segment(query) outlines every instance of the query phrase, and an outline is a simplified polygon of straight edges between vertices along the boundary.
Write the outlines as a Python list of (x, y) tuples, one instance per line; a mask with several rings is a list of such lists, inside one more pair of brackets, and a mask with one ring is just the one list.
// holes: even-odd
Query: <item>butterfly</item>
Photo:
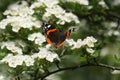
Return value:
[(62, 46), (67, 38), (69, 38), (69, 37), (72, 31), (73, 33), (75, 30), (75, 28), (72, 28), (67, 31), (61, 31), (53, 26), (54, 25), (43, 23), (42, 28), (44, 33), (46, 37), (46, 41), (50, 44), (55, 44), (56, 47), (58, 47)]

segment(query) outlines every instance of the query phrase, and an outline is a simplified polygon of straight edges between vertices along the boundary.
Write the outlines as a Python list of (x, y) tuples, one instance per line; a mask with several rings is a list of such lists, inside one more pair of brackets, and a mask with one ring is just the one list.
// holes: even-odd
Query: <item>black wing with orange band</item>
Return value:
[(46, 40), (49, 44), (53, 44), (53, 43), (57, 46), (55, 47), (59, 47), (63, 45), (65, 40), (67, 39), (65, 38), (68, 38), (70, 36), (71, 32), (72, 32), (76, 29), (74, 28), (70, 29), (66, 32), (61, 32), (56, 28), (51, 25), (47, 24), (43, 24), (43, 26), (42, 26), (44, 33), (45, 31), (46, 36)]

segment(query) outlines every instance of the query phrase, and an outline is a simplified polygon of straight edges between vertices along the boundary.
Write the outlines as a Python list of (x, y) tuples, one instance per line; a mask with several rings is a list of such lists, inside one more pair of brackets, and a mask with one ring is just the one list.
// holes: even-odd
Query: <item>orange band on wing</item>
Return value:
[(66, 37), (67, 39), (70, 35), (70, 32), (68, 30), (66, 33)]
[(54, 32), (58, 30), (56, 29), (52, 29), (47, 31), (47, 35), (49, 35), (50, 32)]
[(55, 46), (59, 47), (63, 45), (64, 43), (64, 41), (60, 42)]
[(50, 44), (54, 43), (48, 38), (46, 38), (46, 41)]

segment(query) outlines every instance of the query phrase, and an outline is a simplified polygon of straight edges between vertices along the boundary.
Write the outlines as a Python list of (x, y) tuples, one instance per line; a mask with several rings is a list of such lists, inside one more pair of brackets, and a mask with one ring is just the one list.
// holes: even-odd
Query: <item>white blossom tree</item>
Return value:
[[(6, 68), (6, 70), (2, 71), (0, 79), (3, 80), (43, 80), (47, 78), (49, 76), (58, 72), (69, 70), (72, 70), (84, 67), (88, 67), (92, 66), (97, 67), (102, 67), (107, 68), (111, 70), (115, 70), (113, 73), (117, 70), (120, 70), (120, 68), (116, 67), (117, 63), (120, 61), (118, 55), (120, 54), (113, 54), (114, 58), (112, 57), (111, 61), (113, 60), (112, 64), (116, 64), (115, 65), (111, 65), (100, 61), (100, 59), (106, 56), (108, 56), (107, 52), (105, 52), (105, 50), (109, 50), (111, 44), (113, 48), (120, 49), (120, 46), (118, 45), (120, 41), (120, 31), (119, 27), (120, 18), (119, 11), (114, 12), (114, 7), (110, 7), (112, 6), (116, 4), (117, 3), (110, 4), (109, 1), (105, 0), (49, 0), (27, 0), (15, 1), (13, 0), (3, 12), (1, 9), (1, 15), (2, 15), (0, 23), (0, 62), (2, 66)], [(46, 42), (46, 37), (43, 33), (42, 26), (43, 23), (47, 23), (52, 24), (59, 30), (62, 31), (66, 31), (70, 28), (73, 27), (77, 30), (73, 33), (71, 33), (71, 36), (65, 40), (64, 44), (60, 47), (55, 48), (54, 44), (52, 45)], [(64, 65), (64, 61), (69, 61), (67, 60), (73, 61), (72, 60), (76, 62), (72, 63), (68, 63), (73, 65), (68, 66)], [(113, 49), (114, 53), (117, 50)], [(115, 47), (112, 45), (116, 45)], [(75, 58), (76, 60), (73, 59)], [(113, 62), (116, 61), (118, 62)], [(10, 77), (5, 77), (8, 76)]]

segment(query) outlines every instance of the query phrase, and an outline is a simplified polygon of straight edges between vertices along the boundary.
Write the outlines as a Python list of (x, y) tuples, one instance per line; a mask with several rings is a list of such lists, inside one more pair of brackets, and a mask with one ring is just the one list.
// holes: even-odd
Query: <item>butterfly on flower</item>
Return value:
[(46, 37), (46, 41), (50, 44), (55, 44), (56, 47), (58, 47), (62, 46), (67, 38), (69, 38), (69, 37), (72, 31), (73, 33), (75, 30), (75, 28), (72, 28), (66, 31), (61, 31), (53, 26), (54, 25), (43, 23), (42, 27), (44, 34), (45, 32)]

